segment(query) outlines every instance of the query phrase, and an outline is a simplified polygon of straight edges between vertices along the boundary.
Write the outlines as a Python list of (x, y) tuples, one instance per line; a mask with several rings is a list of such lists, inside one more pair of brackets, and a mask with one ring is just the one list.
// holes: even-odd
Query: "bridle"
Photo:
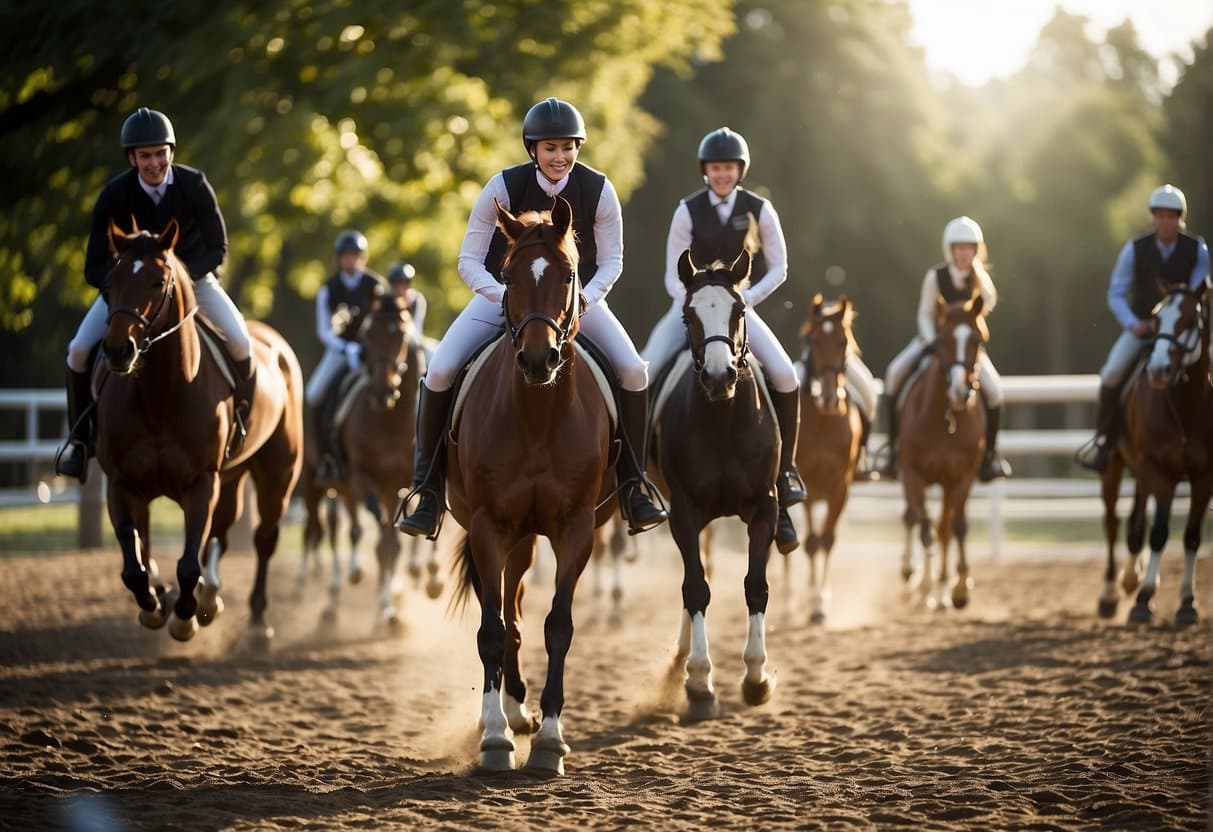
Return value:
[[(199, 310), (195, 305), (175, 324), (153, 337), (150, 334), (155, 322), (159, 320), (172, 299), (176, 285), (176, 273), (171, 261), (166, 261), (168, 265), (168, 276), (165, 287), (153, 313), (150, 318), (132, 306), (120, 306), (111, 308), (106, 318), (106, 327), (110, 325), (113, 319), (120, 314), (128, 315), (135, 318), (143, 328), (143, 339), (138, 343), (136, 355), (141, 357), (155, 344), (177, 331)], [(110, 274), (118, 267), (116, 263)]]
[[(1151, 341), (1152, 345), (1158, 341), (1169, 342), (1171, 352), (1178, 350), (1180, 356), (1171, 368), (1168, 385), (1174, 387), (1190, 362), (1189, 358), (1202, 350), (1205, 339), (1206, 324), (1203, 312), (1203, 297), (1208, 285), (1203, 285), (1199, 290), (1194, 290), (1186, 286), (1178, 286), (1168, 291), (1164, 299), (1177, 295), (1195, 297), (1196, 305), (1192, 322), (1178, 333), (1164, 332), (1155, 332)], [(1185, 345), (1182, 340), (1185, 334), (1194, 330), (1197, 334), (1190, 345)]]
[[(570, 340), (571, 331), (578, 318), (581, 294), (571, 286), (569, 293), (570, 299), (563, 310), (565, 320), (563, 324), (544, 312), (533, 311), (525, 315), (516, 324), (510, 321), (508, 301), (510, 284), (506, 283), (502, 298), (502, 312), (506, 329), (511, 339), (512, 346), (516, 349), (523, 329), (533, 321), (539, 321), (552, 329), (557, 335), (556, 349), (563, 354), (565, 348)], [(538, 235), (514, 245), (510, 253), (512, 261), (513, 256), (519, 249), (536, 245), (542, 245), (557, 250), (547, 241)], [(571, 279), (576, 283), (576, 275)], [(503, 273), (509, 264), (502, 268)], [(559, 259), (565, 259), (562, 255)]]
[(736, 299), (740, 299), (731, 281), (715, 280), (704, 280), (696, 283), (695, 288), (687, 293), (687, 303), (684, 307), (683, 318), (695, 373), (700, 373), (704, 370), (706, 348), (709, 343), (720, 342), (727, 345), (738, 370), (748, 368), (748, 338), (745, 325), (744, 307), (730, 314), (729, 327), (730, 335), (718, 334), (707, 336), (696, 342), (692, 337), (686, 310), (689, 306), (689, 299), (694, 293), (707, 286), (718, 286), (724, 288)]

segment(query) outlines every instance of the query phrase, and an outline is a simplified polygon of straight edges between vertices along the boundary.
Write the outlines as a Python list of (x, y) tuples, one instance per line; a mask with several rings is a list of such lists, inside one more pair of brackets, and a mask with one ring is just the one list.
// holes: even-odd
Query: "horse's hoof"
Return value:
[(269, 625), (253, 625), (249, 633), (249, 648), (252, 653), (256, 655), (264, 655), (268, 653), (275, 634), (274, 628)]
[(526, 772), (548, 776), (563, 776), (565, 772), (563, 759), (570, 749), (566, 744), (560, 743), (549, 747), (533, 744), (531, 751), (525, 766)]
[(151, 611), (141, 609), (138, 614), (138, 622), (144, 627), (148, 629), (155, 630), (162, 628), (167, 622), (167, 617), (162, 606), (161, 608)]
[(216, 595), (212, 604), (206, 607), (200, 605), (196, 613), (198, 623), (202, 626), (208, 626), (223, 613), (225, 606), (222, 598)]
[(1179, 628), (1185, 628), (1197, 624), (1199, 620), (1199, 615), (1196, 609), (1192, 598), (1188, 598), (1183, 600), (1179, 609), (1177, 610), (1175, 618), (1175, 625)]
[(774, 684), (770, 677), (764, 677), (761, 681), (755, 683), (743, 678), (742, 687), (743, 699), (747, 705), (752, 706), (762, 705), (769, 701), (774, 688)]
[(1114, 599), (1110, 599), (1100, 598), (1098, 605), (1098, 614), (1101, 619), (1110, 619), (1114, 617), (1116, 613), (1118, 605), (1118, 601)]
[(406, 628), (403, 620), (398, 614), (394, 613), (385, 619), (386, 626), (390, 635), (397, 636), (404, 634)]
[(350, 570), (348, 577), (351, 585), (356, 585), (360, 584), (364, 576), (364, 572), (361, 568), (355, 567)]
[(826, 620), (826, 615), (824, 611), (819, 609), (815, 609), (811, 612), (809, 620), (811, 624), (818, 625), (824, 624)]
[(326, 625), (331, 625), (335, 623), (337, 619), (337, 609), (333, 606), (329, 606), (322, 611), (321, 618), (322, 623)]
[(191, 617), (183, 620), (174, 613), (171, 617), (169, 624), (169, 631), (171, 636), (176, 640), (180, 642), (185, 642), (190, 640), (198, 633), (198, 622), (196, 617)]
[(952, 606), (958, 610), (964, 609), (969, 604), (969, 599), (967, 595), (959, 595), (953, 594), (952, 599)]
[(407, 574), (415, 581), (419, 581), (422, 575), (422, 570), (420, 564), (414, 563), (409, 563), (407, 567)]
[(512, 771), (515, 767), (514, 744), (506, 737), (502, 736), (482, 741), (480, 751), (479, 767), (481, 771), (490, 772)]
[(692, 722), (714, 719), (719, 715), (719, 705), (714, 691), (699, 691), (686, 688), (688, 700), (687, 721)]
[(1128, 624), (1138, 624), (1147, 625), (1152, 622), (1152, 613), (1147, 603), (1137, 602), (1129, 613), (1128, 620)]
[(433, 599), (438, 599), (441, 595), (445, 586), (442, 581), (436, 579), (432, 579), (426, 582), (426, 593), (428, 598)]

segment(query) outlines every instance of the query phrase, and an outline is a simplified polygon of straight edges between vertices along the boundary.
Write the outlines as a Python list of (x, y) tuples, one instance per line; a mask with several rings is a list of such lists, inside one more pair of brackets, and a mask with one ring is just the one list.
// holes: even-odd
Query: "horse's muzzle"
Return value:
[(735, 396), (738, 373), (736, 367), (729, 365), (724, 373), (712, 374), (705, 369), (699, 372), (699, 381), (706, 393), (708, 400), (715, 402), (729, 400)]
[(119, 375), (126, 375), (132, 372), (135, 366), (138, 355), (137, 349), (133, 339), (128, 338), (123, 340), (117, 348), (110, 347), (107, 343), (104, 347), (104, 351), (108, 368), (112, 373)]
[(542, 385), (551, 384), (555, 379), (556, 372), (561, 364), (561, 355), (559, 349), (550, 347), (536, 349), (523, 347), (516, 352), (516, 361), (526, 383), (532, 385)]

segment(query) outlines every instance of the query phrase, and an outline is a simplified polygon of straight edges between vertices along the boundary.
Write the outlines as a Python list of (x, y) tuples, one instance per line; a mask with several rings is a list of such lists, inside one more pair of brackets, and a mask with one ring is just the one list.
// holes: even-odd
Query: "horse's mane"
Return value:
[[(688, 295), (700, 286), (709, 285), (720, 285), (730, 289), (735, 286), (738, 293), (749, 286), (751, 282), (749, 277), (735, 284), (730, 271), (730, 264), (718, 259), (704, 265), (695, 265), (696, 270), (692, 280), (692, 286), (688, 291)], [(717, 272), (723, 272), (728, 276), (721, 278), (713, 277)]]
[(383, 292), (375, 296), (372, 302), (371, 311), (362, 321), (356, 336), (360, 339), (367, 333), (373, 321), (396, 320), (400, 322), (404, 331), (411, 332), (415, 326), (406, 301), (402, 298), (390, 292)]
[(130, 246), (124, 253), (140, 258), (148, 256), (164, 258), (172, 274), (177, 278), (182, 301), (181, 314), (197, 305), (193, 279), (186, 265), (176, 254), (173, 248), (163, 249), (160, 245), (161, 235), (153, 233), (145, 229), (138, 229), (133, 232), (123, 234), (124, 238), (130, 242)]
[(574, 266), (579, 265), (579, 251), (576, 245), (576, 233), (571, 225), (563, 237), (557, 238), (550, 211), (524, 211), (514, 218), (527, 226), (522, 233), (507, 250), (502, 269), (506, 268), (512, 259), (513, 252), (537, 235), (550, 244), (571, 261)]
[(972, 299), (949, 303), (942, 309), (940, 319), (948, 323), (967, 322), (969, 318), (973, 318), (975, 326), (983, 342), (988, 343), (990, 335), (985, 314), (973, 314), (970, 306)]

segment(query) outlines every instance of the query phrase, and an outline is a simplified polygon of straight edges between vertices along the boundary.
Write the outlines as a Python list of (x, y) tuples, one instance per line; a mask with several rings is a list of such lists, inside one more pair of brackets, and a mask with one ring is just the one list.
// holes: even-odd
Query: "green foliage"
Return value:
[(1213, 28), (1204, 35), (1203, 43), (1194, 44), (1194, 61), (1184, 69), (1174, 89), (1163, 105), (1165, 122), (1159, 138), (1167, 157), (1162, 179), (1173, 182), (1184, 190), (1190, 206), (1188, 220), (1189, 230), (1213, 237)]

